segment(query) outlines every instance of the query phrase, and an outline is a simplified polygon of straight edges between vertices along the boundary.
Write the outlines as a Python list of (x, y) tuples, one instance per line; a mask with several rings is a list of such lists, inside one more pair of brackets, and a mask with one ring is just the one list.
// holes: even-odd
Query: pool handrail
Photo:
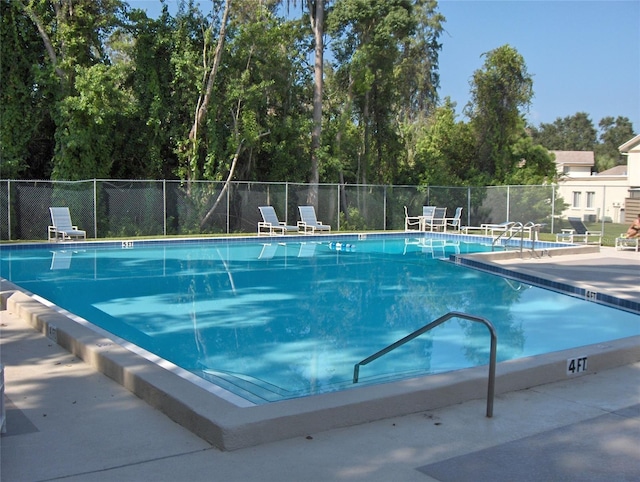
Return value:
[(525, 238), (524, 237), (525, 232), (528, 232), (528, 238), (531, 243), (530, 251), (535, 255), (535, 243), (539, 236), (539, 231), (542, 225), (529, 220), (524, 226), (521, 222), (509, 223), (510, 227), (498, 235), (492, 242), (492, 252), (499, 240), (504, 239), (503, 246), (507, 246), (508, 242), (519, 235), (520, 243), (519, 242), (520, 252), (520, 256), (522, 257), (524, 242)]
[(493, 414), (493, 406), (495, 387), (496, 354), (497, 342), (497, 335), (494, 327), (490, 321), (482, 317), (461, 312), (453, 311), (440, 317), (426, 325), (370, 356), (355, 364), (354, 368), (353, 383), (357, 383), (359, 378), (359, 368), (375, 360), (426, 332), (436, 327), (452, 318), (461, 318), (476, 322), (483, 323), (489, 330), (491, 337), (490, 358), (488, 379), (487, 402), (486, 417), (491, 418)]

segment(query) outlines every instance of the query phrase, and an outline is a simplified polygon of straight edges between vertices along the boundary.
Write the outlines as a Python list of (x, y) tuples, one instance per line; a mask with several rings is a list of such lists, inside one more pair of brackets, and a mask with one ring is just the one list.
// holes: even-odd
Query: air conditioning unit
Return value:
[(597, 221), (597, 215), (595, 214), (585, 214), (583, 217), (583, 221), (585, 222), (594, 223)]

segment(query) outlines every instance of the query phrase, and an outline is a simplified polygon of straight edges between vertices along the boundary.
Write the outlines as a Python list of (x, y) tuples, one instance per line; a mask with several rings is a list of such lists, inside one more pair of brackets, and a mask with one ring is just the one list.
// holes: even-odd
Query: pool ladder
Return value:
[(493, 414), (493, 406), (495, 386), (496, 353), (497, 341), (497, 337), (495, 329), (490, 321), (482, 317), (460, 312), (452, 311), (440, 317), (383, 349), (355, 364), (354, 368), (353, 381), (354, 384), (358, 382), (360, 366), (366, 365), (410, 341), (424, 333), (436, 327), (452, 318), (461, 318), (475, 322), (479, 322), (485, 325), (489, 330), (491, 337), (490, 356), (488, 380), (487, 400), (486, 417), (491, 418)]
[[(508, 227), (495, 238), (492, 243), (492, 251), (494, 250), (496, 245), (501, 239), (507, 242), (519, 235), (520, 239), (520, 257), (522, 257), (524, 245), (524, 234), (525, 230), (530, 230), (531, 235), (530, 236), (531, 246), (529, 249), (532, 257), (537, 255), (535, 249), (535, 242), (538, 238), (539, 230), (542, 225), (530, 221), (523, 225), (521, 222), (514, 222), (508, 223)], [(507, 246), (503, 244), (506, 248)]]

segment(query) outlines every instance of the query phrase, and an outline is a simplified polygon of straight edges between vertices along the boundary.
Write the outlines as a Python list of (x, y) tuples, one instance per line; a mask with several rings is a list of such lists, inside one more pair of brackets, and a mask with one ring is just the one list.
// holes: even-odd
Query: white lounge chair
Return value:
[(260, 206), (259, 209), (263, 219), (263, 221), (258, 222), (258, 236), (263, 235), (284, 235), (289, 232), (298, 232), (298, 226), (287, 225), (283, 222), (279, 221), (274, 208), (271, 206)]
[(423, 211), (421, 216), (409, 216), (407, 208), (405, 205), (405, 231), (413, 231), (411, 230), (426, 231), (425, 225), (430, 222), (433, 218), (434, 213), (436, 206), (423, 206)]
[(556, 235), (556, 241), (559, 242), (577, 243), (584, 244), (594, 244), (601, 245), (602, 233), (601, 231), (589, 231), (579, 217), (567, 217), (568, 220), (572, 227), (571, 229), (562, 229), (561, 232)]
[(461, 216), (463, 208), (461, 207), (457, 207), (453, 218), (445, 218), (445, 230), (449, 227), (453, 228), (454, 230), (459, 231), (461, 228)]
[(515, 223), (513, 222), (504, 222), (502, 223), (484, 223), (479, 226), (462, 226), (461, 231), (465, 234), (471, 234), (470, 231), (480, 231), (482, 235), (487, 236), (491, 235), (492, 236), (499, 235), (512, 228)]
[(640, 251), (640, 237), (634, 237), (630, 238), (626, 237), (624, 233), (615, 239), (615, 246), (618, 251), (623, 249), (630, 248), (635, 249), (636, 253)]
[(297, 223), (299, 231), (308, 234), (313, 234), (317, 231), (327, 232), (331, 230), (331, 227), (329, 225), (325, 225), (318, 221), (316, 215), (314, 206), (298, 206), (301, 220)]
[(52, 225), (48, 227), (48, 241), (56, 241), (60, 240), (64, 241), (74, 239), (86, 239), (86, 231), (77, 229), (79, 228), (72, 224), (69, 209), (68, 207), (50, 207), (49, 210), (50, 210)]

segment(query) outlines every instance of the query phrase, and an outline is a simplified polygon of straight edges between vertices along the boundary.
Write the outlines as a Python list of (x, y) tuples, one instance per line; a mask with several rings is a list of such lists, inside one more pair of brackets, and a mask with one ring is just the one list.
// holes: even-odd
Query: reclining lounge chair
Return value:
[(260, 206), (259, 209), (263, 219), (263, 221), (258, 222), (258, 236), (263, 235), (284, 235), (289, 232), (298, 232), (298, 226), (287, 225), (283, 222), (280, 222), (276, 214), (275, 209), (271, 206)]
[(48, 227), (48, 241), (65, 241), (75, 239), (86, 239), (86, 231), (77, 229), (79, 228), (72, 224), (69, 209), (68, 207), (49, 207), (51, 217), (52, 225)]
[(297, 223), (299, 231), (308, 234), (313, 234), (317, 231), (328, 232), (332, 229), (329, 225), (325, 225), (318, 221), (316, 215), (314, 206), (298, 206), (301, 220)]
[(594, 244), (601, 245), (602, 233), (601, 231), (589, 231), (580, 218), (574, 217), (569, 217), (567, 218), (572, 228), (570, 229), (562, 229), (562, 232), (556, 235), (556, 242), (563, 242), (583, 244)]
[(635, 249), (636, 252), (640, 252), (640, 237), (626, 237), (624, 233), (615, 239), (615, 246), (618, 251), (623, 249), (630, 248)]

